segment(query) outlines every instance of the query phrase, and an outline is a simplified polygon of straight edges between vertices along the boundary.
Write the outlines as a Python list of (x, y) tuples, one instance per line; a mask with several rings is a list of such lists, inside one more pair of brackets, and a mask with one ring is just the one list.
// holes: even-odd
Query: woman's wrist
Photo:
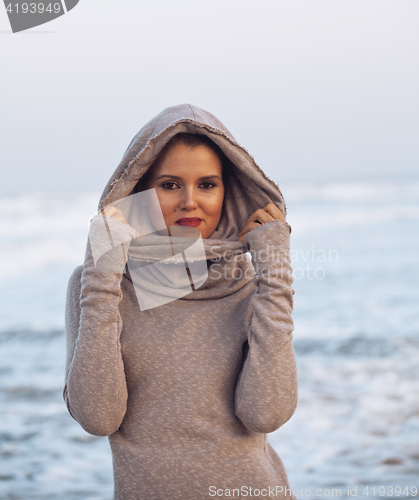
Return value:
[(284, 221), (278, 220), (274, 220), (261, 225), (245, 234), (244, 243), (251, 255), (253, 264), (257, 273), (261, 271), (263, 268), (286, 264), (290, 264), (290, 226)]
[(92, 218), (89, 229), (89, 237), (92, 255), (96, 267), (99, 271), (111, 273), (123, 273), (127, 260), (128, 248), (131, 240), (137, 236), (137, 231), (126, 223), (109, 216), (105, 216), (100, 213)]

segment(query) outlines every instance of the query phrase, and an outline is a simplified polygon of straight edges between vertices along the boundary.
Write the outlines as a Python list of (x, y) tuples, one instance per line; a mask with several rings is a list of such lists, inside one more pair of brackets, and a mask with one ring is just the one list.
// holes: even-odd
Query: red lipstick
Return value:
[(199, 225), (202, 221), (202, 219), (193, 217), (195, 218), (182, 218), (177, 220), (176, 223), (176, 224), (181, 226), (198, 227)]

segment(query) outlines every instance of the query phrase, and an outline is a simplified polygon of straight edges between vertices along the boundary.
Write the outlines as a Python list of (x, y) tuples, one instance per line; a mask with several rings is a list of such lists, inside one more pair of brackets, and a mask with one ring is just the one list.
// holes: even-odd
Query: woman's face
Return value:
[(221, 217), (224, 195), (224, 186), (222, 178), (222, 165), (220, 159), (211, 149), (204, 145), (192, 147), (182, 144), (178, 144), (171, 147), (153, 170), (146, 188), (156, 190), (167, 228), (171, 226), (186, 226), (198, 228), (203, 239), (208, 238), (215, 230)]

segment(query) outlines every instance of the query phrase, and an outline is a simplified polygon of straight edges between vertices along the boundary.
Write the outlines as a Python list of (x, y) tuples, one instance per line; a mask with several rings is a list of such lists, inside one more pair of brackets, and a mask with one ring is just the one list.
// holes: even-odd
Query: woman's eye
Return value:
[(161, 185), (165, 189), (169, 190), (173, 190), (177, 188), (178, 187), (176, 183), (174, 182), (167, 182)]
[(200, 185), (203, 189), (211, 189), (216, 186), (214, 185), (216, 184), (214, 184), (210, 182), (205, 182)]

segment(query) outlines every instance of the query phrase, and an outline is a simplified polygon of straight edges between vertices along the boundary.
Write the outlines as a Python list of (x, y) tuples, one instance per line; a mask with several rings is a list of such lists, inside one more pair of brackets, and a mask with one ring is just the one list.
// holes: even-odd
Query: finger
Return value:
[(103, 215), (107, 217), (111, 217), (116, 220), (123, 223), (127, 224), (127, 222), (121, 210), (120, 210), (115, 207), (111, 206), (106, 206), (102, 211)]
[(273, 218), (274, 219), (285, 221), (285, 220), (281, 211), (274, 203), (270, 203), (264, 207), (263, 210), (270, 214)]
[(241, 235), (249, 231), (249, 227), (251, 227), (253, 228), (258, 226), (262, 224), (256, 221), (253, 221), (249, 219), (240, 234)]
[(106, 216), (110, 217), (115, 215), (116, 214), (122, 214), (122, 212), (118, 209), (115, 207), (111, 205), (107, 205), (102, 211), (102, 213)]
[(274, 220), (272, 216), (262, 209), (258, 209), (257, 211), (253, 213), (246, 223), (246, 224), (239, 236), (243, 235), (252, 229), (267, 222)]
[(242, 241), (240, 238), (245, 236), (245, 234), (246, 234), (253, 229), (260, 226), (261, 224), (257, 222), (248, 222), (245, 227), (239, 235), (239, 241)]
[(111, 217), (116, 220), (125, 224), (127, 224), (127, 222), (123, 215), (121, 214), (115, 213), (117, 214), (112, 215)]
[[(102, 210), (102, 214), (107, 217), (111, 217), (116, 220), (125, 224), (128, 225), (128, 224), (121, 210), (120, 210), (113, 206), (109, 205)], [(140, 237), (142, 235), (134, 228), (136, 232), (136, 238)]]
[(252, 224), (248, 226), (246, 230), (243, 231), (240, 235), (238, 240), (239, 242), (243, 242), (244, 238), (248, 232), (249, 233), (252, 229), (254, 229), (261, 226), (261, 224), (257, 223), (252, 223)]
[(268, 212), (263, 209), (259, 209), (249, 218), (248, 222), (254, 221), (263, 224), (270, 221), (275, 219)]

